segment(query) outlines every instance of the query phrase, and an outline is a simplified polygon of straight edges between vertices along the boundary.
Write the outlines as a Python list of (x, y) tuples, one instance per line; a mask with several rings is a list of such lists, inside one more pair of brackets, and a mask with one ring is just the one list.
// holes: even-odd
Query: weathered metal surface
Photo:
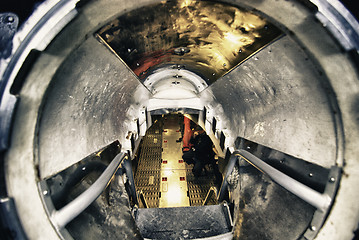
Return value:
[(238, 191), (236, 200), (238, 203), (235, 210), (237, 213), (235, 217), (234, 239), (261, 239), (265, 240), (274, 239), (289, 239), (293, 240), (298, 238), (307, 228), (311, 220), (315, 209), (281, 187), (274, 183), (268, 178), (250, 165), (247, 169), (245, 164), (241, 166), (242, 170), (240, 176)]
[[(111, 190), (109, 192), (108, 199), (103, 196), (100, 197), (93, 203), (81, 214), (65, 227), (74, 239), (84, 240), (109, 239), (125, 239), (138, 240), (143, 239), (134, 221), (129, 204), (128, 196), (125, 189), (125, 186), (122, 181), (121, 177), (116, 177), (110, 186)], [(68, 196), (69, 199), (73, 198), (78, 194), (87, 189), (94, 180), (93, 176), (91, 176), (74, 188), (70, 196)]]
[[(335, 111), (333, 119), (339, 119), (342, 115), (345, 133), (345, 153), (339, 150), (337, 156), (338, 164), (343, 165), (343, 155), (345, 154), (345, 174), (340, 188), (335, 206), (325, 227), (319, 234), (319, 239), (326, 239), (330, 237), (344, 239), (351, 239), (352, 232), (357, 226), (357, 216), (353, 213), (359, 210), (356, 203), (358, 193), (352, 189), (358, 183), (357, 164), (358, 150), (357, 146), (358, 124), (357, 118), (358, 112), (358, 90), (357, 73), (349, 58), (341, 51), (327, 34), (324, 28), (317, 23), (311, 13), (297, 2), (268, 0), (264, 1), (251, 1), (241, 0), (239, 4), (247, 4), (261, 11), (282, 24), (294, 33), (310, 52), (310, 58), (314, 58), (321, 66), (324, 73), (329, 78), (328, 85), (332, 86), (336, 95), (331, 97), (334, 102), (338, 101), (340, 111)], [(33, 146), (34, 122), (37, 118), (38, 103), (42, 96), (38, 86), (47, 83), (54, 70), (71, 48), (75, 48), (95, 26), (99, 24), (98, 16), (102, 16), (100, 22), (106, 22), (109, 17), (122, 11), (126, 8), (130, 10), (153, 1), (108, 1), (103, 5), (97, 5), (106, 1), (93, 1), (83, 11), (84, 15), (76, 19), (76, 23), (59, 35), (50, 50), (43, 54), (41, 64), (37, 64), (31, 78), (27, 79), (26, 90), (21, 93), (22, 100), (17, 113), (17, 123), (14, 128), (11, 154), (9, 154), (8, 161), (10, 167), (6, 166), (9, 191), (14, 197), (27, 231), (34, 239), (49, 238), (47, 232), (35, 228), (39, 225), (44, 226), (43, 222), (38, 221), (41, 217), (40, 211), (42, 207), (35, 198), (37, 189), (33, 187), (37, 174), (34, 170), (33, 149), (37, 148)], [(335, 140), (338, 147), (343, 149), (343, 141), (340, 130), (336, 136), (339, 139), (333, 140), (331, 126), (321, 119), (316, 119), (314, 115), (309, 116), (308, 123), (319, 121), (315, 126), (307, 125), (309, 129), (303, 128), (297, 123), (303, 120), (294, 110), (301, 111), (300, 105), (313, 97), (317, 85), (313, 84), (314, 89), (303, 89), (303, 95), (290, 99), (291, 91), (286, 91), (288, 98), (281, 98), (283, 103), (276, 106), (268, 112), (278, 112), (283, 108), (283, 112), (292, 109), (289, 113), (293, 122), (289, 128), (287, 136), (282, 133), (288, 131), (283, 123), (270, 127), (266, 125), (257, 125), (253, 122), (254, 114), (248, 116), (245, 123), (249, 123), (246, 134), (239, 134), (243, 137), (249, 136), (252, 141), (263, 127), (264, 131), (270, 130), (261, 144), (274, 147), (285, 152), (295, 152), (304, 158), (322, 164), (311, 156), (334, 156), (333, 152), (327, 154), (324, 150), (331, 149), (332, 144)], [(312, 149), (303, 148), (293, 149), (295, 145), (302, 146), (306, 133), (323, 134), (319, 131), (310, 131), (319, 128), (329, 129), (329, 133), (314, 138), (313, 144), (303, 145)], [(269, 211), (261, 211), (261, 203), (258, 208), (254, 206), (253, 216), (259, 215), (256, 220), (260, 221), (266, 218)], [(280, 71), (278, 65), (273, 64), (271, 68), (262, 68), (263, 73)], [(261, 108), (258, 113), (258, 119), (270, 115)], [(228, 117), (239, 120), (246, 112)], [(294, 79), (279, 78), (280, 82), (290, 83)], [(81, 156), (85, 155), (93, 150), (84, 147)], [(322, 110), (320, 102), (314, 101), (314, 105), (318, 103), (318, 108), (314, 112), (317, 116), (317, 110)], [(248, 109), (249, 104), (239, 101), (244, 104), (241, 109)], [(273, 202), (280, 195), (284, 195), (279, 190), (278, 195), (274, 195)], [(317, 139), (328, 140), (328, 145), (321, 141), (317, 143)], [(60, 146), (67, 146), (66, 150), (74, 148), (69, 144)], [(275, 212), (283, 206), (272, 208)], [(267, 219), (277, 223), (277, 219), (273, 218)], [(337, 121), (337, 127), (341, 129), (341, 123)], [(251, 229), (251, 223), (249, 220), (247, 227)], [(236, 101), (238, 98), (230, 98), (230, 101)], [(87, 21), (78, 21), (85, 17)], [(257, 58), (257, 64), (263, 58)], [(225, 127), (232, 124), (220, 124)], [(50, 165), (52, 159), (46, 159)], [(249, 132), (256, 128), (257, 132)], [(275, 231), (273, 227), (268, 231)], [(222, 84), (216, 85), (219, 89)], [(40, 217), (33, 218), (35, 214)], [(221, 116), (226, 116), (220, 111)], [(108, 3), (108, 7), (102, 7)], [(228, 105), (226, 109), (232, 109)], [(288, 202), (283, 201), (284, 206)], [(224, 100), (221, 104), (226, 105)], [(289, 210), (287, 216), (291, 215)]]
[(108, 166), (97, 180), (85, 191), (66, 205), (60, 209), (52, 212), (50, 212), (50, 217), (56, 229), (61, 230), (71, 221), (84, 211), (91, 203), (97, 199), (106, 188), (114, 176), (120, 165), (125, 159), (128, 159), (128, 155), (123, 152), (118, 154)]
[[(80, 196), (85, 194), (93, 189), (94, 184), (98, 183), (105, 170), (110, 166), (109, 162), (115, 163), (115, 158), (120, 153), (121, 147), (117, 141), (102, 149), (52, 177), (39, 183), (45, 206), (54, 226), (61, 235), (66, 239), (98, 239), (100, 236), (110, 238), (114, 234), (118, 237), (129, 239), (141, 239), (140, 235), (134, 224), (134, 220), (130, 212), (129, 196), (126, 192), (125, 187), (121, 175), (125, 169), (125, 162), (121, 163), (120, 168), (110, 181), (106, 186), (106, 190), (99, 189), (99, 197), (94, 201), (80, 213), (79, 210), (85, 206), (84, 202), (80, 204), (83, 207), (78, 207), (64, 214), (63, 210), (71, 205), (76, 201), (80, 200)], [(60, 225), (64, 221), (72, 220), (66, 224), (66, 227)], [(82, 200), (86, 202), (92, 198), (88, 196)], [(76, 214), (76, 211), (79, 215), (72, 219), (71, 215)]]
[(217, 119), (221, 119), (221, 126), (216, 127), (229, 131), (231, 135), (235, 133), (239, 136), (296, 157), (315, 163), (324, 167), (329, 167), (335, 164), (337, 153), (336, 124), (333, 120), (335, 115), (326, 91), (322, 84), (327, 80), (311, 61), (309, 57), (293, 40), (286, 36), (278, 40), (252, 57), (225, 76), (200, 93), (202, 101), (208, 100), (207, 109), (211, 109)]
[(148, 205), (148, 207), (152, 208), (159, 207), (160, 195), (161, 174), (160, 171), (161, 167), (162, 149), (162, 129), (163, 129), (161, 121), (156, 121), (147, 131), (145, 135), (142, 139), (139, 149), (140, 149), (136, 160), (137, 163), (135, 167), (135, 182), (136, 188), (138, 192), (142, 191), (145, 199)]
[[(120, 64), (114, 56), (104, 47), (93, 38), (89, 38), (76, 50), (69, 57), (57, 72), (53, 80), (45, 98), (38, 129), (39, 157), (40, 177), (44, 178), (54, 174), (84, 158), (84, 154), (94, 152), (111, 142), (119, 139), (123, 146), (128, 146), (130, 140), (125, 138), (130, 130), (136, 131), (135, 119), (142, 109), (140, 99), (146, 95), (146, 90), (126, 66)], [(99, 138), (97, 133), (102, 133)]]
[(19, 21), (18, 16), (12, 13), (1, 13), (0, 16), (0, 59), (5, 59), (9, 57), (11, 55), (12, 51), (12, 39), (17, 29), (17, 28)]
[(232, 227), (230, 221), (228, 221), (229, 215), (227, 206), (221, 205), (211, 205), (209, 206), (171, 208), (149, 209), (138, 209), (135, 213), (135, 219), (143, 237), (151, 239), (191, 239), (211, 237), (230, 232)]
[(139, 78), (143, 80), (154, 70), (169, 64), (179, 65), (203, 77), (208, 83), (212, 83), (248, 57), (269, 43), (282, 34), (280, 30), (265, 19), (254, 13), (228, 4), (209, 1), (194, 1), (169, 1), (140, 8), (123, 15), (112, 21), (100, 29), (97, 36), (129, 66)]

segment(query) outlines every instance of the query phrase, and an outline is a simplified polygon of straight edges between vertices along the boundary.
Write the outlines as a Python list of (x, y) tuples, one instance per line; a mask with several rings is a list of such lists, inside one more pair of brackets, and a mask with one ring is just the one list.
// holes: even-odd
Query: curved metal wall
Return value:
[[(268, 0), (264, 1), (229, 1), (229, 3), (257, 11), (282, 29), (287, 34), (257, 53), (197, 95), (202, 105), (208, 111), (204, 125), (211, 130), (213, 117), (218, 121), (217, 132), (223, 132), (226, 137), (225, 146), (234, 149), (236, 137), (242, 137), (325, 167), (333, 165), (343, 166), (344, 174), (335, 204), (327, 222), (317, 238), (350, 239), (357, 224), (357, 193), (351, 188), (359, 182), (356, 172), (358, 151), (357, 146), (358, 133), (357, 108), (359, 88), (357, 70), (348, 52), (343, 51), (336, 40), (316, 20), (314, 13), (298, 2)], [(126, 150), (131, 148), (130, 136), (139, 134), (136, 124), (146, 124), (145, 110), (151, 95), (126, 65), (95, 39), (93, 34), (102, 26), (122, 14), (158, 1), (121, 1), (110, 0), (91, 2), (76, 10), (78, 15), (52, 40), (59, 30), (36, 39), (28, 39), (33, 45), (24, 49), (24, 53), (13, 66), (19, 67), (31, 49), (42, 51), (17, 95), (19, 100), (11, 138), (11, 148), (7, 150), (5, 166), (8, 194), (15, 199), (20, 219), (29, 238), (38, 239), (56, 238), (38, 195), (37, 178), (45, 178), (69, 166), (118, 138)], [(12, 114), (6, 110), (6, 99), (15, 99), (10, 93), (10, 86), (16, 75), (16, 71), (8, 76), (10, 83), (2, 82), (5, 90), (2, 100), (2, 121)], [(74, 2), (68, 1), (69, 8), (64, 16), (73, 16), (61, 22), (63, 27), (74, 17)], [(25, 43), (26, 26), (16, 36)], [(346, 50), (357, 50), (354, 45), (350, 46), (342, 44)], [(53, 4), (43, 5), (44, 12), (50, 10)], [(39, 218), (28, 221), (35, 211)]]

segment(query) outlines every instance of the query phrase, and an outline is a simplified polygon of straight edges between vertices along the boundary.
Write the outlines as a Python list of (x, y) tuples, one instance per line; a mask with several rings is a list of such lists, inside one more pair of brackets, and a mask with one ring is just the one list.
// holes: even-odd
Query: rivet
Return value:
[(309, 228), (313, 231), (316, 231), (316, 227), (313, 225)]
[(313, 173), (309, 173), (309, 177), (313, 177)]
[(334, 181), (335, 183), (335, 178), (333, 177), (332, 177), (328, 180), (333, 183)]
[(48, 191), (46, 190), (44, 190), (43, 193), (43, 195), (46, 195), (44, 196), (48, 195)]
[(14, 20), (15, 20), (13, 16), (8, 16), (6, 19), (7, 22), (10, 23), (14, 22)]
[(85, 171), (86, 169), (86, 167), (83, 167), (82, 170)]

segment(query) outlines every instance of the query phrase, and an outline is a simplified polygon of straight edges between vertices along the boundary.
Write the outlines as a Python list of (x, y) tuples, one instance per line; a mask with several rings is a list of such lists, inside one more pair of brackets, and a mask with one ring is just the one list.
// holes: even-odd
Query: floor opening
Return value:
[[(175, 207), (198, 206), (202, 206), (211, 187), (219, 188), (221, 183), (220, 173), (218, 169), (218, 162), (221, 162), (217, 155), (214, 156), (214, 162), (205, 165), (199, 176), (195, 176), (193, 172), (194, 164), (187, 164), (182, 157), (184, 151), (188, 150), (188, 141), (192, 134), (192, 130), (198, 126), (181, 114), (169, 114), (167, 115), (156, 116), (153, 124), (147, 131), (141, 142), (133, 167), (134, 171), (136, 188), (138, 192), (141, 192), (142, 197), (149, 208), (162, 208)], [(217, 204), (215, 195), (211, 194), (209, 199), (207, 199), (206, 204), (211, 205)], [(140, 200), (139, 207), (145, 207), (144, 202)], [(185, 128), (190, 128), (190, 132), (185, 133)]]

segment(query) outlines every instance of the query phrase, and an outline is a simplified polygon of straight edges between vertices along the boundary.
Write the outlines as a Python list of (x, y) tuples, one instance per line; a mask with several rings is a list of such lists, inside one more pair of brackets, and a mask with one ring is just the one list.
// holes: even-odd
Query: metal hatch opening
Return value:
[[(208, 237), (212, 239), (329, 239), (351, 239), (357, 226), (358, 192), (352, 190), (357, 183), (359, 125), (357, 120), (358, 86), (358, 23), (336, 0), (300, 1), (273, 0), (207, 1), (107, 0), (96, 1), (61, 0), (45, 2), (16, 34), (17, 16), (5, 13), (0, 16), (1, 31), (8, 28), (15, 37), (0, 59), (1, 90), (0, 121), (1, 145), (1, 176), (0, 221), (6, 223), (7, 234), (22, 234), (30, 239), (143, 239), (192, 239)], [(181, 161), (181, 123), (184, 116), (189, 117), (209, 135), (218, 153), (221, 184), (212, 182), (215, 178), (193, 178), (190, 168)], [(186, 195), (179, 194), (168, 185), (172, 177), (176, 179), (176, 189), (183, 189)], [(161, 151), (150, 152), (161, 143)], [(197, 188), (201, 180), (208, 185)], [(157, 160), (142, 164), (151, 157)]]

